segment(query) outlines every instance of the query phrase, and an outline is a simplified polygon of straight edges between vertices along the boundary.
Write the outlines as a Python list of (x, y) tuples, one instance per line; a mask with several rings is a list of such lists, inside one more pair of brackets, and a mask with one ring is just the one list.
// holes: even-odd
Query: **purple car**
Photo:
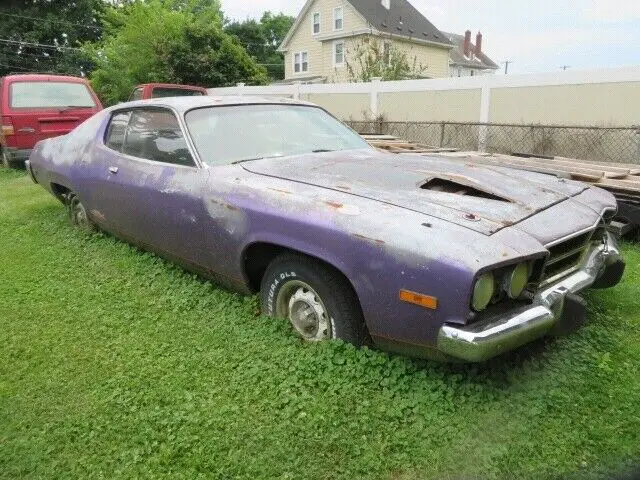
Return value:
[(88, 230), (99, 228), (244, 293), (259, 292), (264, 315), (288, 320), (301, 337), (312, 342), (339, 338), (357, 345), (372, 344), (386, 350), (446, 360), (483, 361), (540, 337), (572, 331), (585, 321), (585, 302), (575, 294), (589, 287), (608, 288), (620, 282), (625, 266), (607, 225), (617, 210), (612, 194), (588, 185), (556, 177), (440, 158), (389, 154), (378, 151), (320, 107), (301, 102), (247, 97), (182, 97), (121, 104), (98, 113), (68, 135), (38, 143), (27, 165), (32, 178), (68, 206), (72, 222)]

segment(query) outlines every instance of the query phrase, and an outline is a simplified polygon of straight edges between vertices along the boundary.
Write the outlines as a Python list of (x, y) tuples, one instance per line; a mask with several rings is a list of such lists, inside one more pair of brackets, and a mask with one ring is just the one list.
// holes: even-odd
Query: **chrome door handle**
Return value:
[(113, 174), (117, 174), (118, 172), (118, 168), (116, 167), (110, 167), (109, 170), (109, 172)]

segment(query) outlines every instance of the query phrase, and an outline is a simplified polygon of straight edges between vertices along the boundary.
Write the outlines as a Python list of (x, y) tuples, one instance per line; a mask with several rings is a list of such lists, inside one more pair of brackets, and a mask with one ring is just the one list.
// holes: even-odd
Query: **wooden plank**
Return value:
[[(581, 159), (577, 161), (587, 164), (593, 165), (597, 165), (600, 167), (611, 167), (618, 168), (629, 169), (631, 175), (640, 175), (640, 164), (625, 163), (621, 163), (611, 162), (611, 163), (599, 161), (595, 161), (589, 160)], [(569, 160), (573, 161), (574, 159), (566, 157), (554, 157), (557, 159), (565, 161)]]
[(586, 182), (593, 183), (597, 182), (604, 177), (601, 175), (579, 172), (571, 172), (564, 170), (555, 169), (509, 161), (492, 157), (473, 157), (469, 156), (465, 157), (457, 157), (450, 156), (447, 157), (459, 161), (464, 161), (470, 163), (475, 163), (492, 166), (505, 167), (563, 177)]
[(618, 191), (631, 193), (636, 194), (640, 194), (640, 184), (632, 185), (627, 184), (627, 182), (623, 182), (618, 180), (605, 179), (596, 183), (597, 186)]
[(362, 137), (366, 140), (398, 140), (398, 138), (394, 136), (381, 134), (380, 135), (376, 134), (362, 134), (361, 137)]
[(539, 167), (548, 170), (555, 170), (568, 173), (575, 177), (579, 176), (583, 178), (592, 178), (599, 179), (605, 176), (603, 171), (592, 169), (585, 169), (569, 167), (563, 165), (547, 163), (546, 161), (533, 160), (504, 155), (496, 155), (495, 157), (503, 161), (511, 163), (509, 164), (523, 165), (534, 169)]

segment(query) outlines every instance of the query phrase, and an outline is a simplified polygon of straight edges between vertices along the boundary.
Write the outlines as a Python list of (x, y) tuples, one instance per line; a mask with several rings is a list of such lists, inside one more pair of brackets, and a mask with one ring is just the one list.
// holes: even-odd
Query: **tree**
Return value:
[(408, 53), (399, 49), (390, 42), (381, 42), (377, 37), (367, 36), (357, 42), (346, 54), (345, 59), (349, 80), (355, 82), (368, 82), (375, 78), (380, 78), (385, 81), (400, 80), (415, 78), (421, 78), (428, 67), (418, 62), (417, 57), (410, 58)]
[(4, 0), (0, 6), (0, 76), (13, 72), (50, 72), (81, 75), (91, 70), (93, 62), (77, 48), (83, 43), (89, 41), (98, 41), (102, 35), (102, 27), (98, 17), (106, 7), (102, 0), (76, 0), (72, 2), (64, 0)]
[(271, 80), (283, 79), (285, 74), (284, 65), (284, 55), (277, 50), (294, 22), (294, 18), (281, 13), (276, 15), (268, 11), (263, 14), (260, 21), (249, 19), (242, 22), (230, 22), (225, 27), (225, 31), (235, 37), (240, 44), (244, 46), (251, 57), (258, 63), (265, 67)]
[(223, 31), (218, 2), (199, 0), (135, 0), (123, 6), (108, 9), (104, 16), (105, 37), (102, 42), (85, 45), (85, 50), (98, 65), (91, 77), (95, 89), (107, 104), (112, 104), (127, 98), (136, 84), (153, 82), (184, 83), (207, 87), (227, 86), (240, 82), (251, 84), (264, 84), (267, 80), (266, 71), (257, 65), (234, 39)]

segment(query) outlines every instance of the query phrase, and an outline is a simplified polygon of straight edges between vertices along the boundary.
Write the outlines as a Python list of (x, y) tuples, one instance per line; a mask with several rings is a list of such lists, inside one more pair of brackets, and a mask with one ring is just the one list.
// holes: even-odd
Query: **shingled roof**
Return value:
[(381, 0), (348, 0), (351, 5), (363, 16), (372, 27), (381, 32), (447, 45), (451, 45), (450, 40), (407, 0), (390, 0), (390, 10), (381, 4)]
[[(453, 48), (453, 43), (407, 0), (390, 0), (390, 10), (383, 6), (381, 0), (346, 0), (365, 20), (375, 33), (379, 33), (409, 38), (418, 41), (423, 41), (442, 45), (445, 48)], [(303, 18), (313, 3), (313, 0), (307, 0), (303, 8), (279, 48), (280, 51), (285, 51), (286, 47)]]

